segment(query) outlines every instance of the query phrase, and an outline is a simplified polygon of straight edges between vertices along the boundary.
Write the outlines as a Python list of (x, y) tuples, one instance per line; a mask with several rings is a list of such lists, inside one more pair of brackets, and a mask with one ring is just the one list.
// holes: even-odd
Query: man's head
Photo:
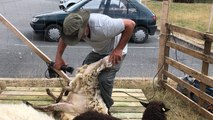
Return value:
[(84, 34), (84, 30), (87, 25), (89, 17), (90, 17), (90, 13), (89, 12), (84, 10), (81, 10), (76, 13), (71, 13), (67, 16), (66, 17), (63, 23), (63, 27), (62, 38), (66, 44), (70, 45), (74, 45), (78, 43), (83, 35)]

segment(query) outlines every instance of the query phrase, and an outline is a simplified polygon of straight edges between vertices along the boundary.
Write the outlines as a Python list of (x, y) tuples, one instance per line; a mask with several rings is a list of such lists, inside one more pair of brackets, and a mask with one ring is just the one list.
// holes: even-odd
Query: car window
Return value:
[(133, 17), (138, 15), (138, 13), (137, 9), (133, 6), (129, 0), (92, 0), (90, 1), (86, 4), (84, 6), (83, 5), (81, 9), (85, 9), (91, 12), (92, 13), (100, 13), (108, 15), (111, 17), (116, 18), (134, 18), (136, 17)]
[(127, 0), (111, 0), (109, 7), (109, 10), (107, 14), (112, 17), (115, 17), (120, 18), (118, 17), (125, 18), (127, 17), (130, 18), (128, 17), (132, 18), (129, 16), (133, 16), (137, 15), (137, 9)]
[(104, 2), (107, 0), (92, 0), (86, 4), (81, 8), (84, 9), (85, 9), (91, 12), (92, 13), (103, 13), (104, 11)]

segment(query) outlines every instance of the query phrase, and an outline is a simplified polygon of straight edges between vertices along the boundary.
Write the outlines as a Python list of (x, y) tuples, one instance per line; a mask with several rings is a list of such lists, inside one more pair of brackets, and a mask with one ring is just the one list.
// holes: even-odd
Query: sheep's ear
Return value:
[(141, 101), (139, 102), (146, 108), (149, 104), (150, 103), (146, 103)]
[(164, 108), (163, 106), (162, 111), (165, 112), (166, 112), (170, 110), (169, 108)]

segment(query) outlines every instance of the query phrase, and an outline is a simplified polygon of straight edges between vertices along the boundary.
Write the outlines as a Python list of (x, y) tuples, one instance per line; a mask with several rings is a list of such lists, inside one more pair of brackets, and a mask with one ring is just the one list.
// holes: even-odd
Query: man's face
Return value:
[(89, 27), (87, 27), (89, 26), (85, 27), (84, 32), (81, 38), (82, 39), (86, 39), (84, 38), (88, 37), (89, 33)]

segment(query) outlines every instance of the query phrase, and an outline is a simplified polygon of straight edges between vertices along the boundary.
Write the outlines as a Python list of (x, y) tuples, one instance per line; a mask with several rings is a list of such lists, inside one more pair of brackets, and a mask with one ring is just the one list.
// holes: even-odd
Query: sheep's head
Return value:
[(165, 104), (161, 101), (151, 101), (148, 103), (147, 103), (140, 101), (141, 104), (146, 108), (154, 108), (159, 110), (157, 111), (161, 111), (159, 112), (164, 113), (170, 110), (169, 108), (166, 108)]

